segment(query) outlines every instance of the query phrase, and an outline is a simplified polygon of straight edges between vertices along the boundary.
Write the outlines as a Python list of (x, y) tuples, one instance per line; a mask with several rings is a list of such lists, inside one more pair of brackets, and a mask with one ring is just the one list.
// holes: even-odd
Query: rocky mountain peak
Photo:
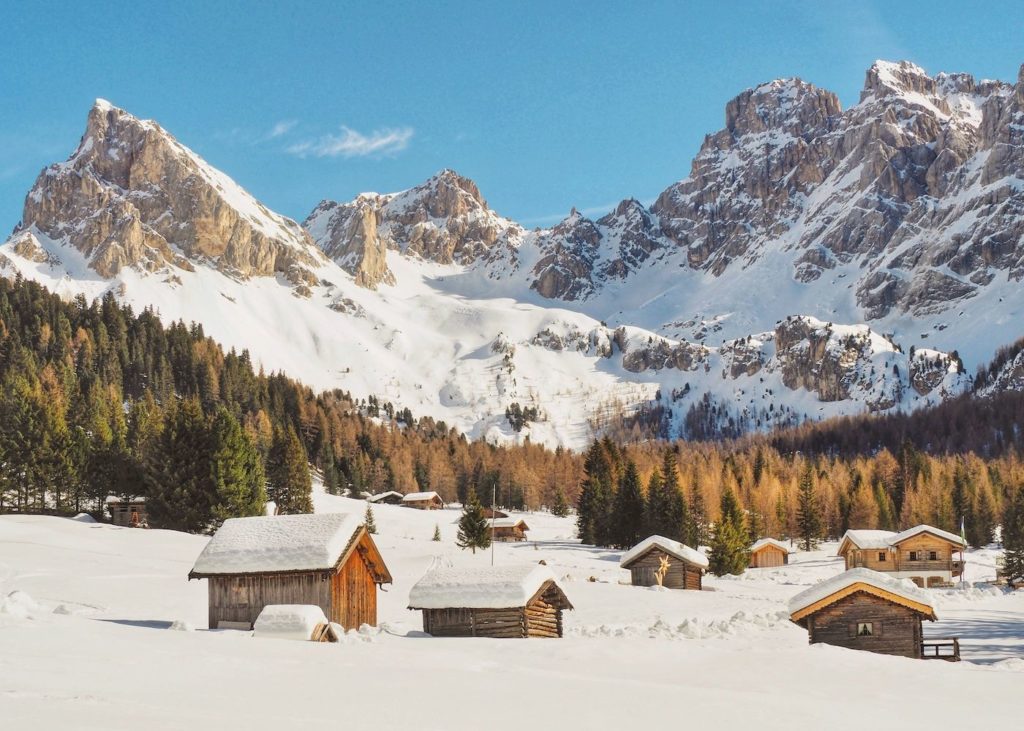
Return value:
[(859, 98), (862, 102), (870, 96), (880, 97), (911, 92), (933, 96), (936, 92), (936, 82), (920, 66), (905, 60), (896, 62), (876, 60), (866, 72), (864, 87)]
[(744, 91), (727, 103), (725, 129), (735, 137), (766, 132), (770, 130), (785, 130), (800, 136), (804, 128), (818, 129), (829, 117), (840, 113), (841, 107), (838, 99), (833, 93), (820, 89), (797, 78), (789, 78), (772, 81)]
[(171, 267), (190, 269), (196, 264), (205, 263), (238, 277), (283, 275), (299, 287), (317, 280), (310, 270), (323, 260), (309, 237), (295, 222), (271, 212), (225, 175), (211, 167), (154, 122), (138, 118), (100, 98), (91, 108), (80, 144), (69, 160), (44, 169), (26, 198), (20, 228), (34, 230), (51, 241), (76, 248), (87, 257), (90, 267), (104, 277), (112, 277), (125, 267), (152, 272)]

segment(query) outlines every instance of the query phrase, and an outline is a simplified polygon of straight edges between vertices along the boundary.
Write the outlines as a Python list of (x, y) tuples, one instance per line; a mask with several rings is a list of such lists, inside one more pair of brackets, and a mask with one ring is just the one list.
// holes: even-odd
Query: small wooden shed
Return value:
[(238, 518), (226, 520), (197, 559), (188, 579), (209, 579), (209, 628), (250, 628), (267, 605), (314, 605), (320, 607), (327, 618), (347, 630), (377, 623), (377, 586), (392, 582), (392, 578), (373, 540), (358, 516), (339, 513)]
[(313, 605), (268, 605), (261, 611), (254, 624), (254, 637), (260, 638), (293, 640), (319, 642), (338, 642), (340, 638), (338, 626), (329, 623), (321, 607)]
[(134, 497), (128, 500), (114, 496), (108, 496), (105, 501), (105, 507), (111, 517), (111, 524), (124, 527), (148, 527), (148, 516), (145, 497)]
[(823, 643), (854, 649), (913, 658), (924, 657), (922, 620), (936, 621), (937, 617), (932, 600), (927, 593), (903, 581), (869, 569), (857, 567), (816, 585), (791, 598), (789, 605), (791, 620), (807, 629), (810, 644)]
[(369, 496), (365, 501), (375, 504), (381, 504), (398, 505), (402, 503), (404, 496), (402, 493), (395, 491), (389, 491)]
[(651, 586), (659, 584), (659, 574), (661, 574), (661, 585), (667, 588), (679, 589), (702, 590), (702, 577), (709, 565), (707, 557), (702, 553), (679, 542), (654, 534), (623, 554), (619, 564), (622, 568), (630, 570), (633, 586)]
[(494, 540), (502, 542), (517, 542), (526, 540), (526, 532), (531, 529), (522, 518), (515, 518), (506, 517), (493, 519), (493, 530)]
[(563, 636), (563, 610), (574, 608), (548, 568), (538, 564), (496, 567), (446, 568), (431, 570), (411, 589), (408, 608), (423, 611), (423, 630), (432, 636), (455, 637), (526, 638), (559, 638)]
[(436, 491), (410, 493), (403, 496), (402, 501), (402, 506), (424, 510), (435, 510), (444, 508), (444, 503)]
[(790, 547), (784, 543), (775, 539), (767, 537), (759, 539), (750, 546), (750, 568), (762, 568), (777, 567), (789, 564)]

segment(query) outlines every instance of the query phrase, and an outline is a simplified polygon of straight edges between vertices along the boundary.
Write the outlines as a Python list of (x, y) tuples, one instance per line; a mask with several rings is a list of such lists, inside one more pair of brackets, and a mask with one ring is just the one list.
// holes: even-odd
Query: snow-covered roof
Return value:
[[(428, 572), (413, 586), (409, 596), (409, 608), (414, 609), (471, 608), (508, 608), (525, 606), (548, 581), (555, 582), (555, 576), (546, 566), (538, 564), (460, 568), (440, 568)], [(566, 600), (567, 609), (571, 607)]]
[[(108, 495), (103, 502), (107, 505), (125, 502), (123, 498), (115, 495)], [(137, 496), (132, 498), (126, 502), (133, 503), (146, 503), (146, 496)]]
[(863, 530), (859, 529), (849, 530), (845, 533), (840, 543), (840, 550), (847, 540), (860, 549), (874, 549), (883, 550), (892, 548), (908, 539), (923, 533), (928, 533), (934, 535), (957, 545), (964, 545), (960, 536), (928, 525), (922, 524), (898, 533), (882, 530)]
[(434, 491), (429, 491), (427, 492), (423, 492), (409, 493), (403, 496), (403, 502), (414, 502), (426, 500), (431, 500), (435, 498), (439, 500), (441, 499), (438, 493)]
[(284, 639), (308, 641), (312, 638), (317, 628), (328, 623), (327, 619), (321, 607), (314, 605), (266, 605), (260, 613), (254, 624), (254, 636), (275, 639)]
[(211, 539), (198, 558), (190, 575), (269, 573), (306, 570), (329, 570), (335, 567), (362, 526), (361, 518), (351, 514), (341, 513), (326, 513), (236, 518), (227, 520)]
[(668, 554), (680, 560), (705, 568), (709, 565), (708, 559), (704, 554), (677, 541), (657, 535), (653, 535), (638, 544), (622, 555), (620, 562), (621, 567), (628, 569), (628, 565), (640, 557), (653, 547), (656, 547)]
[(529, 530), (529, 528), (522, 518), (507, 517), (503, 518), (493, 518), (493, 524), (495, 528), (513, 528), (522, 524), (523, 530)]
[(897, 597), (909, 606), (929, 615), (929, 619), (937, 619), (934, 602), (931, 595), (926, 591), (919, 588), (908, 579), (898, 579), (883, 573), (864, 568), (855, 568), (823, 581), (801, 592), (790, 599), (788, 608), (791, 615), (797, 615), (802, 611), (832, 596), (836, 596), (837, 601), (848, 593), (843, 590), (852, 589), (877, 590), (886, 594), (888, 598)]
[(749, 549), (751, 552), (755, 552), (767, 546), (774, 546), (788, 553), (792, 553), (793, 549), (783, 542), (773, 538), (765, 537), (754, 542)]
[(402, 493), (395, 491), (387, 491), (372, 495), (367, 498), (367, 502), (375, 503), (385, 498), (390, 496), (397, 497), (401, 499), (405, 497)]

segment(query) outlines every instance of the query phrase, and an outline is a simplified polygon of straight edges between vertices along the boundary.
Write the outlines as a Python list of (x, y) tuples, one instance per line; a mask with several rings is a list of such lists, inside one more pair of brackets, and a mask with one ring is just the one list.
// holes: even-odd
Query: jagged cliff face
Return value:
[(310, 271), (324, 259), (306, 232), (297, 223), (269, 211), (219, 171), (214, 170), (153, 122), (141, 120), (100, 100), (89, 113), (86, 131), (76, 152), (65, 162), (49, 166), (41, 173), (25, 201), (20, 235), (27, 243), (37, 233), (72, 246), (86, 256), (89, 266), (102, 277), (112, 277), (126, 267), (152, 272), (167, 268), (191, 269), (197, 261), (207, 262), (235, 277), (268, 276), (281, 273), (298, 286), (317, 281)]
[(402, 193), (387, 195), (363, 194), (349, 204), (323, 200), (303, 223), (327, 255), (335, 260), (364, 286), (374, 288), (381, 283), (394, 284), (394, 277), (387, 263), (388, 249), (442, 264), (471, 264), (487, 255), (499, 240), (518, 236), (523, 229), (491, 211), (474, 182), (449, 170), (443, 170), (425, 183)]

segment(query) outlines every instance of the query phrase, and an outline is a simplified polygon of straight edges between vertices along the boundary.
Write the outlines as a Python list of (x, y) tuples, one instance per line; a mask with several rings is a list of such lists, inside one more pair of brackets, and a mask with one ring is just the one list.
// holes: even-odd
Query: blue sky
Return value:
[(157, 10), (137, 2), (26, 4), (0, 0), (0, 238), (18, 222), (25, 193), (42, 167), (69, 155), (77, 143), (93, 98), (103, 97), (141, 117), (152, 118), (275, 210), (301, 220), (322, 198), (347, 199), (364, 190), (391, 191), (414, 186), (444, 166), (475, 179), (493, 209), (532, 225), (556, 222), (573, 206), (598, 216), (629, 195), (647, 201), (685, 175), (704, 135), (722, 127), (725, 103), (743, 89), (773, 78), (794, 75), (836, 92), (846, 107), (856, 103), (865, 70), (875, 58), (914, 60), (930, 71), (966, 71), (981, 77), (1014, 80), (1024, 57), (1024, 3), (990, 0), (983, 5), (959, 2), (584, 2), (384, 2), (260, 3), (176, 2)]

